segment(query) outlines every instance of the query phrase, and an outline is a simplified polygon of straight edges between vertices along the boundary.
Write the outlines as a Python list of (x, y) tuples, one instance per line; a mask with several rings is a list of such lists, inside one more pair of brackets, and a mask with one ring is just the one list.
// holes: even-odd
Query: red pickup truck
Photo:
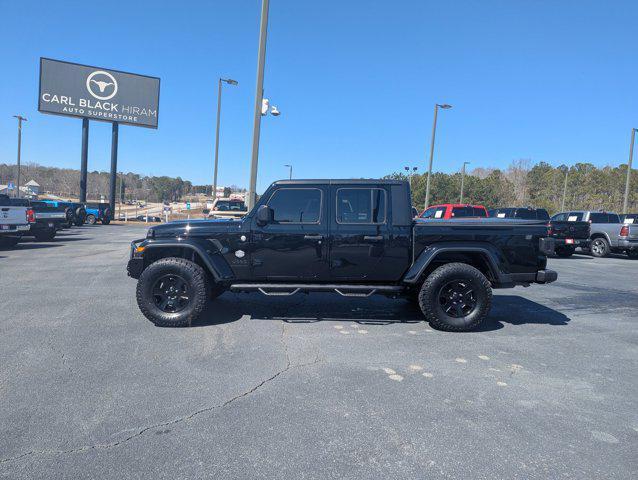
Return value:
[(428, 208), (420, 215), (420, 218), (427, 219), (442, 219), (465, 218), (483, 218), (488, 217), (487, 209), (481, 205), (459, 204), (442, 204), (440, 205), (435, 205)]

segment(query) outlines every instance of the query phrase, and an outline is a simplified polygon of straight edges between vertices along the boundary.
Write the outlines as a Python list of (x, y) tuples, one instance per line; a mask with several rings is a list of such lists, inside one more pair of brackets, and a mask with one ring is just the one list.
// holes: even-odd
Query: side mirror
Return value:
[(271, 222), (274, 216), (274, 213), (272, 209), (265, 205), (263, 205), (258, 208), (256, 216), (256, 221), (259, 226), (263, 226)]

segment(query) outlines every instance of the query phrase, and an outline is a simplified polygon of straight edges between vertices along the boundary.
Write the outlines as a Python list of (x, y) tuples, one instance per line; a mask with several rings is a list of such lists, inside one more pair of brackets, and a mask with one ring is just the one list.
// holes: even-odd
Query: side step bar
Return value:
[(368, 297), (375, 293), (386, 294), (398, 294), (404, 290), (403, 286), (383, 285), (331, 284), (285, 284), (246, 283), (242, 284), (230, 284), (230, 291), (243, 292), (258, 291), (263, 294), (269, 296), (290, 296), (300, 292), (322, 292), (333, 291), (344, 297)]

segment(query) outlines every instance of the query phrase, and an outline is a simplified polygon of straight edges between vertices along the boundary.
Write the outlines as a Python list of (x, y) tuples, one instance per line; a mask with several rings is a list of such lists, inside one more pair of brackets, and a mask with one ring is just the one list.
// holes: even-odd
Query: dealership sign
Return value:
[(60, 61), (44, 58), (40, 58), (40, 80), (38, 110), (44, 113), (72, 116), (104, 121), (154, 128), (158, 127), (159, 92), (160, 82), (159, 78)]

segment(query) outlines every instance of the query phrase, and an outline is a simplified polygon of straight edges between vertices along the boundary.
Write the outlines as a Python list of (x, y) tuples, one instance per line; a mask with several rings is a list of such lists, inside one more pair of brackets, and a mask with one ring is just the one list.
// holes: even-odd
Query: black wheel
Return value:
[(96, 219), (95, 215), (91, 214), (89, 214), (86, 216), (86, 220), (85, 220), (87, 224), (93, 225), (96, 223)]
[(110, 222), (110, 217), (104, 217), (103, 219), (102, 217), (101, 223), (104, 225), (108, 225)]
[(19, 242), (20, 238), (18, 237), (4, 237), (0, 236), (0, 248), (12, 248), (16, 246)]
[(191, 321), (198, 317), (205, 306), (208, 296), (208, 283), (206, 274), (200, 266), (190, 261), (181, 258), (169, 257), (154, 262), (144, 270), (138, 281), (136, 294), (138, 306), (144, 315), (157, 326), (172, 327), (180, 327), (190, 325)]
[(610, 247), (609, 244), (605, 238), (599, 237), (592, 240), (590, 247), (591, 254), (595, 257), (604, 257), (608, 255), (610, 251)]
[(424, 282), (419, 293), (419, 305), (427, 320), (436, 328), (449, 331), (468, 331), (476, 328), (482, 322), (489, 312), (491, 306), (492, 292), (490, 282), (478, 269), (463, 263), (451, 263), (442, 266), (433, 271)]
[(564, 246), (566, 247), (559, 247), (555, 249), (555, 252), (558, 257), (566, 258), (569, 257), (573, 255), (575, 251), (575, 247)]
[(56, 235), (56, 231), (53, 229), (49, 229), (47, 230), (38, 232), (34, 234), (36, 241), (52, 241)]

